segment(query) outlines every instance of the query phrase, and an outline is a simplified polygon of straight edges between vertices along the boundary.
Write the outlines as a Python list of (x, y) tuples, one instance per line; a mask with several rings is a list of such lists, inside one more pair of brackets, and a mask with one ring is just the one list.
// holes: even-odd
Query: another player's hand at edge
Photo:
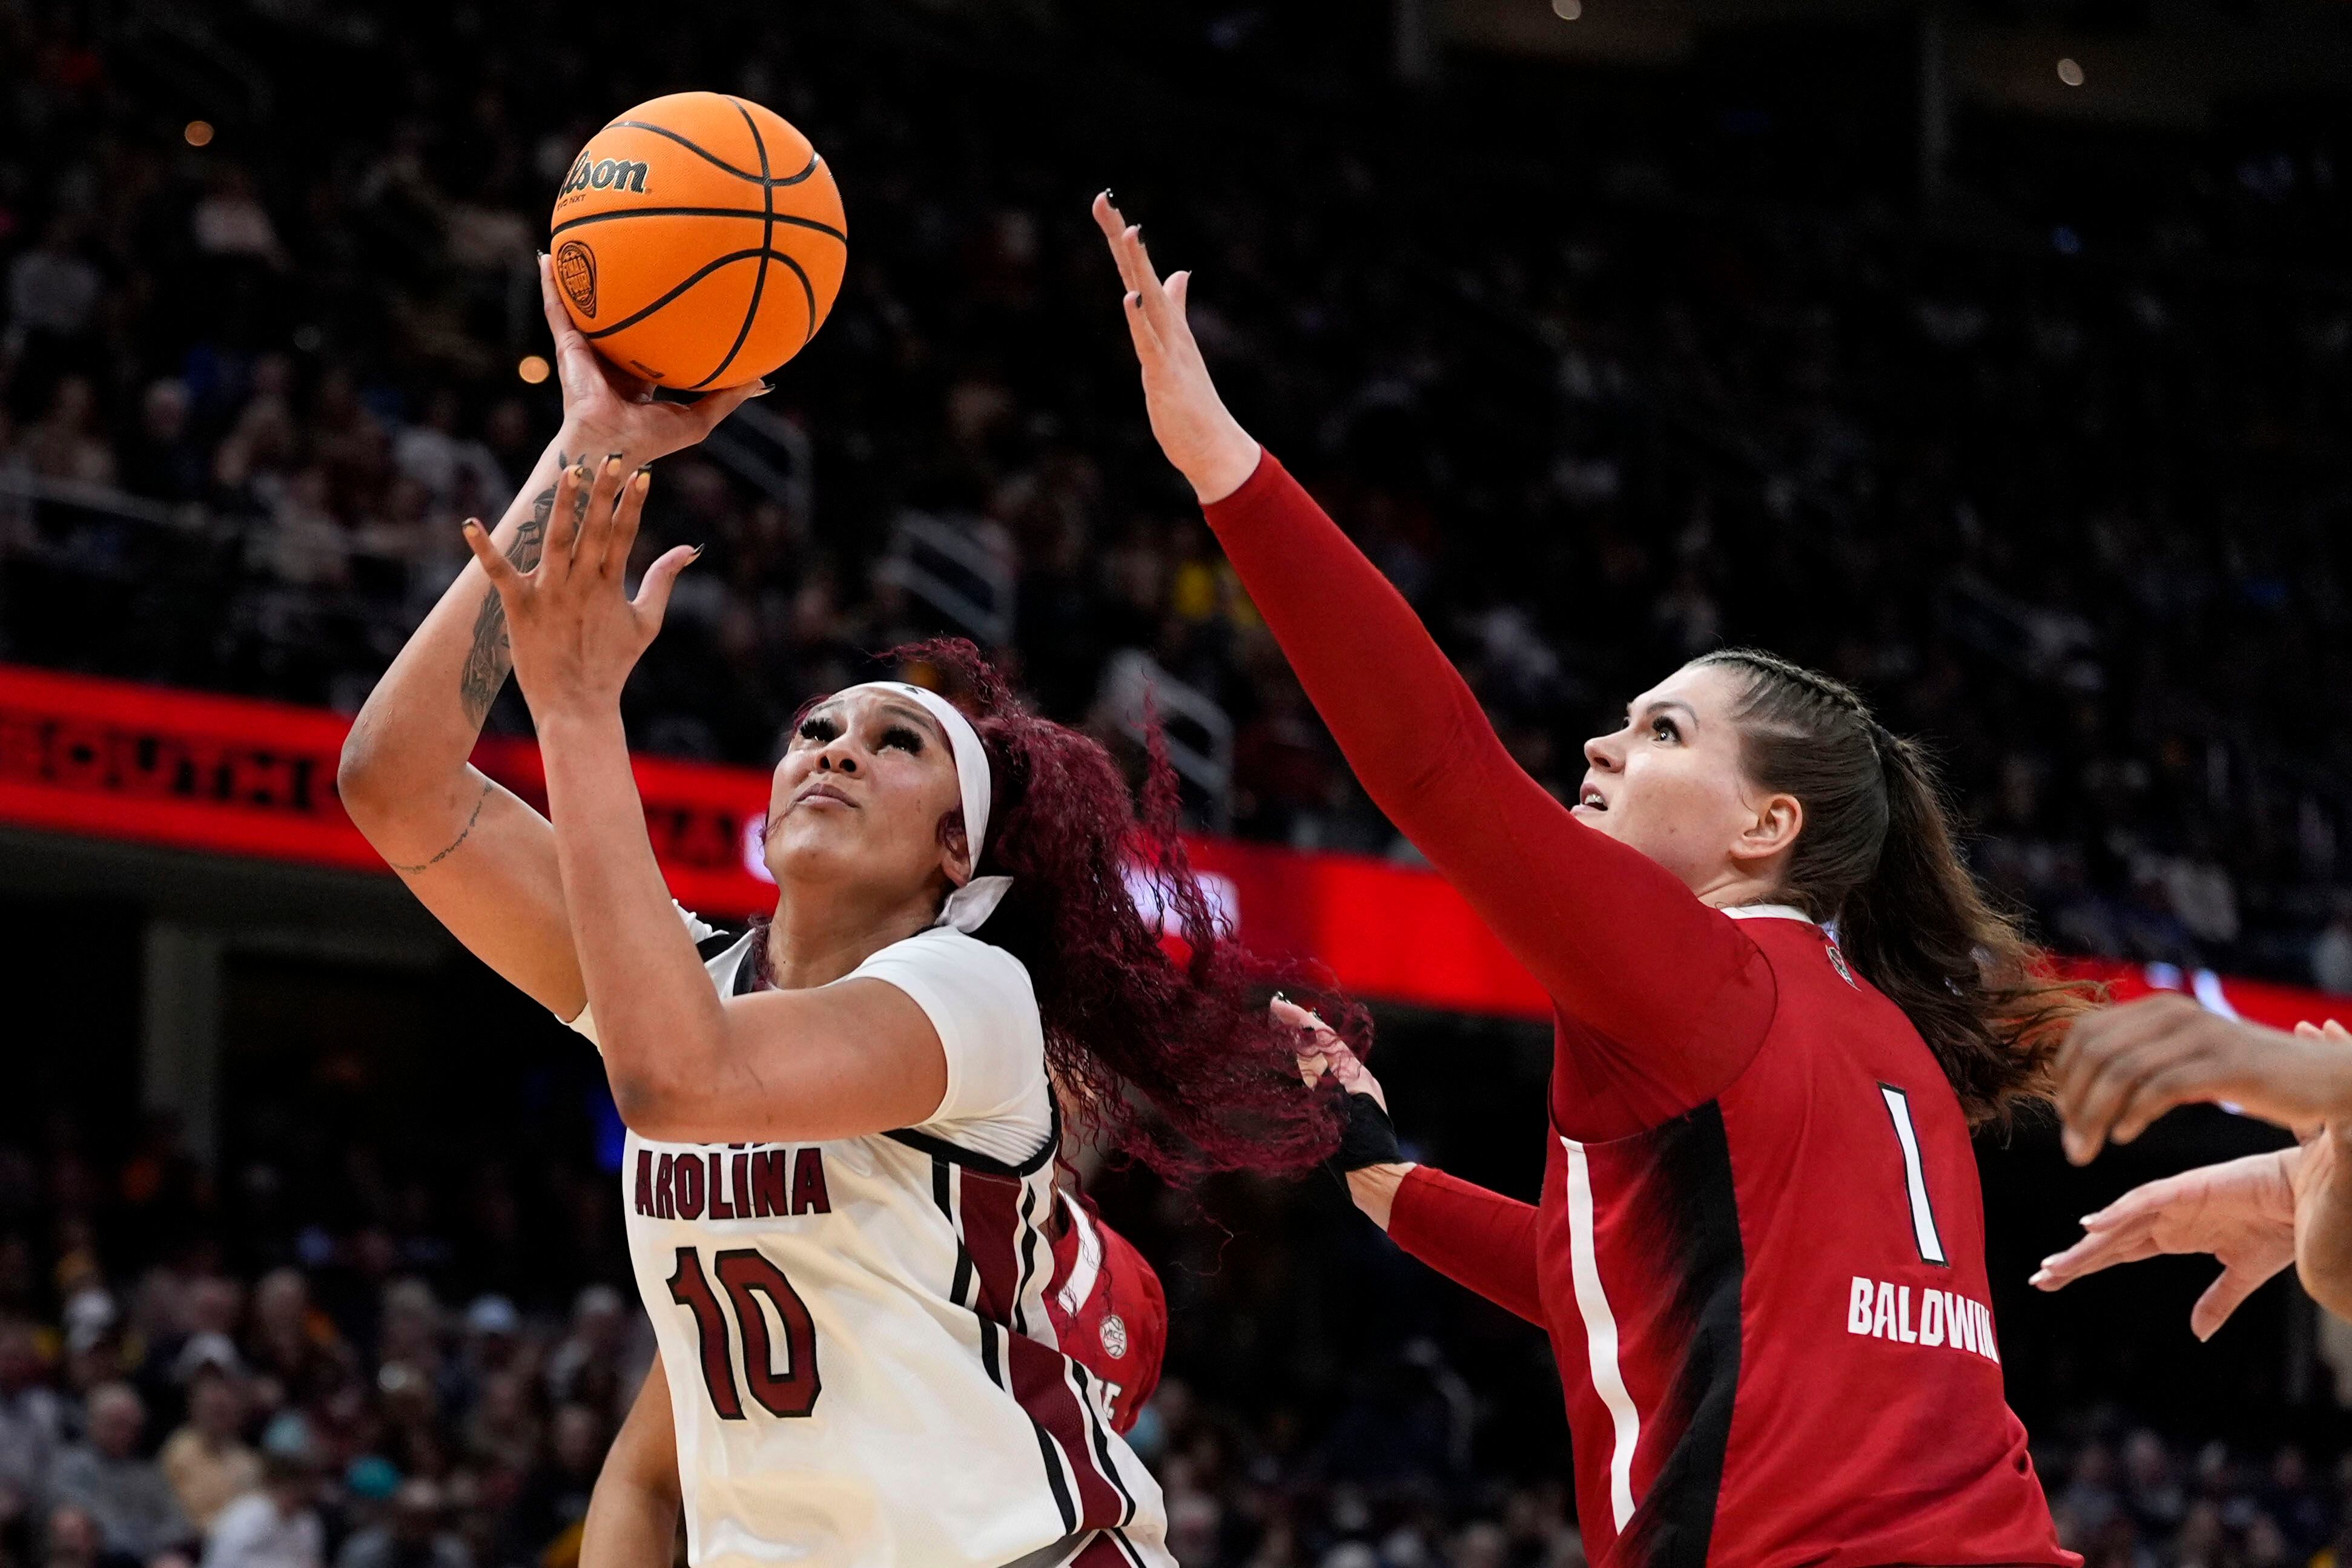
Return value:
[(769, 390), (761, 381), (709, 392), (692, 403), (656, 401), (653, 383), (630, 375), (597, 351), (570, 318), (560, 296), (551, 260), (542, 254), (539, 265), (542, 309), (553, 339), (554, 364), (562, 394), (564, 429), (557, 443), (560, 452), (587, 454), (619, 453), (633, 468), (698, 444), (743, 403)]
[(1223, 404), (1185, 315), (1190, 274), (1180, 270), (1161, 281), (1142, 242), (1140, 226), (1129, 225), (1106, 191), (1096, 197), (1091, 211), (1110, 248), (1127, 289), (1124, 310), (1139, 361), (1151, 428), (1165, 455), (1192, 486), (1203, 506), (1226, 497), (1246, 482), (1257, 465), (1261, 449)]
[(2191, 1309), (2190, 1328), (2200, 1340), (2208, 1340), (2254, 1291), (2296, 1260), (2296, 1178), (2305, 1150), (2292, 1147), (2184, 1172), (2133, 1189), (2083, 1221), (2085, 1233), (2075, 1244), (2044, 1260), (2029, 1282), (2050, 1292), (2104, 1269), (2159, 1255), (2210, 1253), (2224, 1269)]
[(658, 632), (676, 579), (699, 550), (681, 545), (666, 552), (647, 569), (635, 598), (626, 593), (625, 575), (650, 484), (650, 474), (617, 455), (569, 465), (560, 472), (544, 550), (530, 570), (520, 570), (495, 546), (478, 519), (464, 524), (465, 538), (499, 597), (506, 612), (515, 673), (536, 721), (566, 713), (614, 710), (630, 671)]
[(2303, 1028), (2292, 1034), (2212, 1014), (2190, 998), (2168, 993), (2097, 1010), (2074, 1024), (2054, 1064), (2054, 1096), (2064, 1124), (2063, 1144), (2071, 1161), (2087, 1164), (2105, 1143), (2128, 1144), (2167, 1111), (2193, 1102), (2227, 1103), (2302, 1134), (2325, 1123), (2352, 1117), (2352, 1053), (2341, 1027)]

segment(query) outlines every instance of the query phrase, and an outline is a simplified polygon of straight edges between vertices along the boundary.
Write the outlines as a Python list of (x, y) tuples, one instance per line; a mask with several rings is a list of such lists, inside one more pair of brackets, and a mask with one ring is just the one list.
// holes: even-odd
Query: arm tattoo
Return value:
[[(460, 696), (467, 720), (478, 727), (484, 722), (512, 666), (506, 613), (495, 586), (486, 591), (474, 628), (471, 643), (460, 677)], [(519, 570), (528, 571), (539, 564), (557, 489), (551, 484), (535, 497), (530, 514), (523, 521), (507, 557)], [(559, 452), (559, 470), (571, 465), (575, 459)]]
[(467, 822), (456, 839), (426, 862), (413, 865), (387, 862), (397, 873), (404, 875), (415, 875), (431, 868), (454, 852), (466, 841), (475, 827), (494, 785), (486, 780)]

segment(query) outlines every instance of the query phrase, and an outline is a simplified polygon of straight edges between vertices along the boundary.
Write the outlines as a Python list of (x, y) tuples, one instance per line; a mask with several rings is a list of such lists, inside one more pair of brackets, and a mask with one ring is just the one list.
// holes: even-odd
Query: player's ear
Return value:
[(941, 868), (955, 886), (961, 887), (971, 880), (972, 870), (961, 812), (958, 810), (946, 819), (941, 831)]
[(1735, 859), (1750, 862), (1764, 861), (1791, 849), (1803, 827), (1803, 807), (1795, 796), (1783, 792), (1774, 792), (1755, 804), (1752, 813), (1742, 824), (1731, 852)]

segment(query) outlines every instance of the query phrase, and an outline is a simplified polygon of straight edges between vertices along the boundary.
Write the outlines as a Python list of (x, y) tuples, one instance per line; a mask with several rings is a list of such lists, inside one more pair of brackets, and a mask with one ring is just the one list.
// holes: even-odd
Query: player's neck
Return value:
[(1718, 878), (1693, 890), (1702, 903), (1715, 908), (1729, 908), (1781, 902), (1778, 878), (1744, 875), (1733, 870), (1727, 870)]
[(849, 974), (875, 953), (932, 925), (936, 912), (926, 898), (890, 904), (869, 903), (836, 889), (799, 889), (781, 886), (779, 902), (766, 936), (766, 973), (769, 985), (778, 989), (807, 988), (828, 984)]

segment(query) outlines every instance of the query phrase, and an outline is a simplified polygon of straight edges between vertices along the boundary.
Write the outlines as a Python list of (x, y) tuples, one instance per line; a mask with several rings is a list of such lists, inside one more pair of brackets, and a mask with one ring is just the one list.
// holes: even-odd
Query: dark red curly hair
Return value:
[[(1215, 919), (1178, 832), (1178, 782), (1154, 726), (1140, 808), (1111, 755), (1094, 738), (1034, 714), (974, 644), (960, 638), (902, 645), (887, 654), (909, 675), (941, 690), (971, 718), (990, 757), (993, 805), (978, 874), (1010, 874), (1013, 886), (978, 936), (1019, 956), (1030, 974), (1042, 1016), (1046, 1060), (1073, 1113), (1115, 1157), (1129, 1157), (1180, 1183), (1216, 1171), (1297, 1172), (1337, 1148), (1341, 1113), (1335, 1083), (1306, 1092), (1296, 1071), (1297, 1035), (1268, 1016), (1267, 995), (1278, 987), (1317, 1011), (1360, 1053), (1370, 1047), (1365, 1013), (1309, 968), (1252, 956)], [(1163, 931), (1181, 939), (1181, 956), (1162, 942)]]

